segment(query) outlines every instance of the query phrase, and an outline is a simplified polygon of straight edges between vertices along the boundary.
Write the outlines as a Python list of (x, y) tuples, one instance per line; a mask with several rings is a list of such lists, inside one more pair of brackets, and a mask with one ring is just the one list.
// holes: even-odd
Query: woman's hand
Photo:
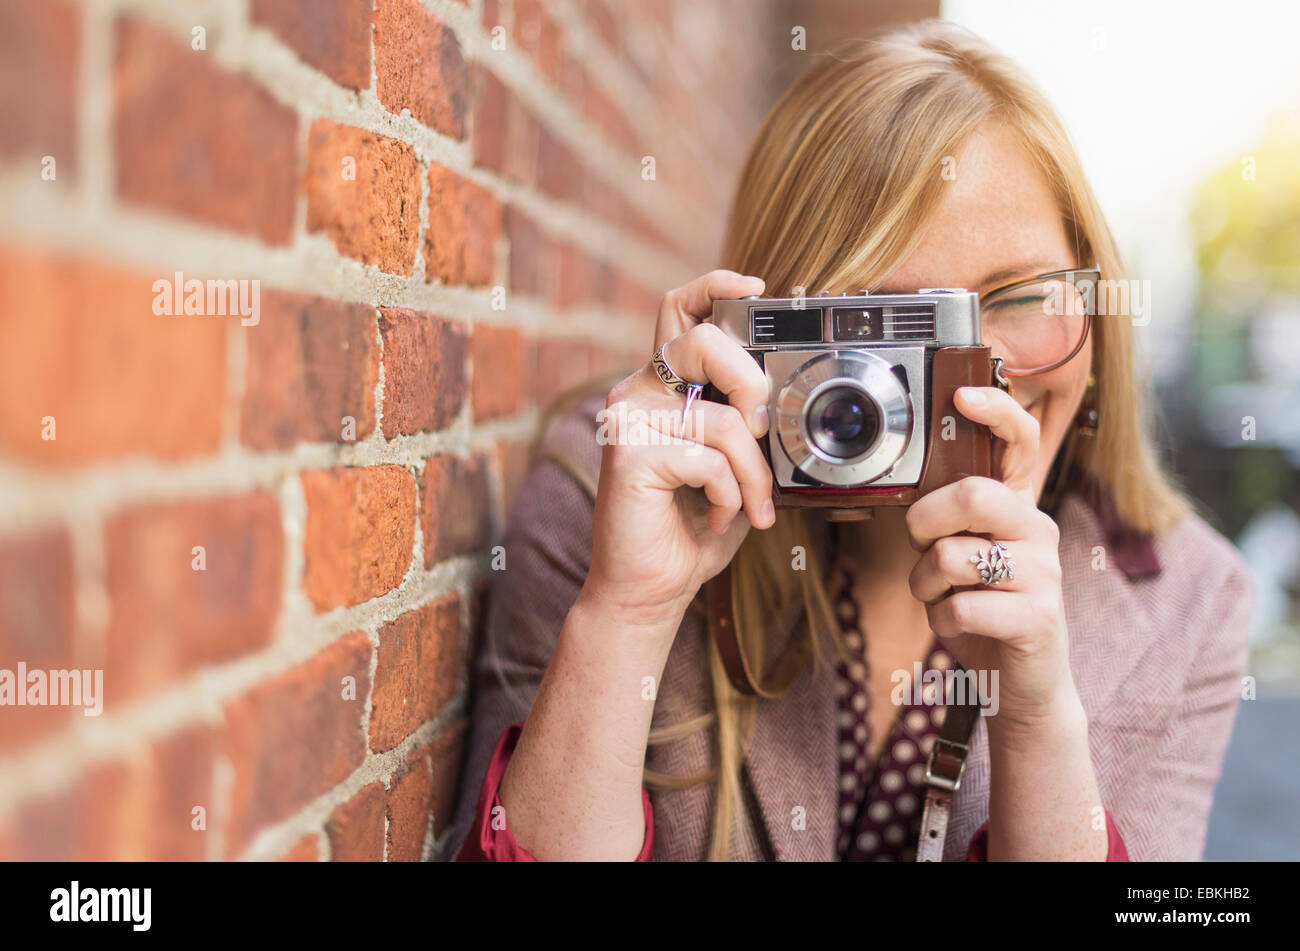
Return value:
[[(1059, 530), (1052, 518), (1038, 509), (1032, 476), (1039, 449), (1039, 423), (1009, 395), (996, 387), (962, 387), (956, 394), (957, 408), (971, 420), (987, 425), (1002, 443), (999, 480), (971, 476), (931, 492), (910, 506), (906, 522), (913, 547), (924, 554), (909, 576), (912, 595), (926, 604), (930, 625), (965, 669), (998, 671), (998, 726), (1034, 726), (1060, 714), (1072, 715), (1080, 709), (1069, 666), (1068, 639), (1058, 552)], [(990, 548), (990, 540), (961, 533), (971, 532), (1005, 544), (1014, 563), (1014, 580), (1005, 579), (995, 586), (981, 585), (979, 572), (971, 557)]]
[(632, 623), (662, 626), (666, 620), (679, 619), (702, 584), (728, 564), (751, 526), (768, 529), (774, 522), (771, 471), (756, 440), (767, 431), (768, 382), (764, 373), (743, 348), (707, 320), (714, 300), (760, 294), (763, 280), (717, 269), (666, 295), (660, 308), (653, 350), (666, 343), (665, 360), (683, 380), (713, 384), (728, 397), (730, 406), (697, 399), (684, 428), (689, 440), (681, 440), (685, 397), (670, 390), (658, 376), (649, 361), (637, 372), (616, 384), (609, 394), (599, 434), (604, 445), (594, 516), (592, 561), (582, 595)]

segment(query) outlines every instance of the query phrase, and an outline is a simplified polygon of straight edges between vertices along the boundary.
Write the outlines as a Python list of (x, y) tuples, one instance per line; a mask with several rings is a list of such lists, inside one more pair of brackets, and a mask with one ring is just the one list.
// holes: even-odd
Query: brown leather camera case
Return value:
[[(936, 488), (971, 475), (991, 476), (992, 437), (987, 427), (974, 423), (961, 414), (954, 405), (954, 392), (960, 386), (991, 386), (994, 380), (990, 347), (950, 347), (935, 350), (931, 372), (931, 410), (928, 430), (929, 440), (920, 486), (881, 491), (850, 491), (831, 489), (782, 489), (774, 486), (773, 497), (776, 507), (789, 509), (806, 507), (851, 508), (886, 505), (907, 505)], [(954, 439), (942, 439), (945, 417), (953, 418)]]
[[(804, 490), (783, 492), (774, 486), (773, 498), (777, 508), (857, 508), (886, 505), (907, 505), (939, 487), (972, 475), (991, 477), (993, 436), (987, 427), (970, 421), (955, 408), (954, 393), (959, 386), (995, 386), (994, 365), (989, 347), (946, 347), (935, 351), (931, 372), (931, 408), (928, 432), (930, 438), (919, 486), (872, 492)], [(706, 585), (710, 636), (714, 640), (731, 684), (742, 694), (777, 697), (799, 673), (810, 651), (809, 635), (794, 637), (765, 680), (755, 676), (738, 642), (732, 607), (731, 573), (729, 565)], [(952, 417), (953, 439), (942, 439), (946, 417)]]

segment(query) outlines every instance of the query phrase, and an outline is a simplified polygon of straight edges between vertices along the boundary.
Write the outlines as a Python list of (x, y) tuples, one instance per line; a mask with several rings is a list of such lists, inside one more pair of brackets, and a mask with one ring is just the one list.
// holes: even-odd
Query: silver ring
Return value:
[(684, 394), (685, 398), (682, 421), (684, 425), (693, 403), (701, 396), (704, 386), (700, 383), (683, 380), (669, 365), (664, 356), (666, 343), (656, 350), (652, 358), (652, 365), (662, 382), (674, 392)]
[(671, 390), (679, 394), (686, 394), (690, 386), (700, 384), (692, 384), (680, 377), (667, 362), (664, 355), (665, 344), (656, 350), (652, 358), (652, 366), (663, 383)]
[(1000, 543), (995, 542), (982, 553), (978, 553), (970, 557), (970, 562), (976, 565), (982, 584), (995, 586), (1005, 580), (1014, 580), (1015, 563), (1011, 558), (1008, 549)]

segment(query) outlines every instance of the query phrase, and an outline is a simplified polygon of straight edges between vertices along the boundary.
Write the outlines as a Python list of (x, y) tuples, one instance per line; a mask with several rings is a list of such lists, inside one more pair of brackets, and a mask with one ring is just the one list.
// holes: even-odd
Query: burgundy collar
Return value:
[(1112, 494), (1088, 474), (1076, 469), (1073, 489), (1097, 516), (1105, 534), (1110, 557), (1130, 581), (1157, 575), (1162, 571), (1155, 548), (1153, 535), (1133, 529), (1120, 519)]

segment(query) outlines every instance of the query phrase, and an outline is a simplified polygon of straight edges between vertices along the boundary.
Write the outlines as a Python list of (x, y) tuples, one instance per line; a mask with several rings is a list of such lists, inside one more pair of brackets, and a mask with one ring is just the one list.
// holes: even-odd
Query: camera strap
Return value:
[(943, 860), (944, 847), (954, 796), (959, 788), (970, 746), (970, 741), (980, 710), (978, 695), (965, 703), (948, 705), (940, 735), (933, 744), (927, 762), (924, 781), (927, 788), (915, 861), (922, 862), (938, 862)]
[(802, 625), (794, 634), (766, 680), (754, 676), (750, 663), (739, 642), (733, 612), (731, 566), (727, 565), (721, 572), (707, 583), (709, 637), (717, 647), (725, 671), (731, 684), (742, 695), (776, 699), (790, 686), (803, 668), (811, 651), (811, 631), (806, 611), (801, 619)]

